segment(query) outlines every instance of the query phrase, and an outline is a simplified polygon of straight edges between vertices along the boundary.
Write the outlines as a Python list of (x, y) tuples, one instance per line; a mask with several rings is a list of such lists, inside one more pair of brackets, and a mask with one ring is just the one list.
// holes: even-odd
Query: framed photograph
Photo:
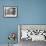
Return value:
[(22, 40), (26, 40), (27, 42), (27, 40), (36, 41), (46, 41), (46, 25), (42, 25), (41, 23), (41, 25), (37, 24), (33, 25), (34, 24), (19, 24), (18, 27), (18, 41), (21, 42)]
[(17, 15), (17, 8), (14, 6), (5, 6), (4, 9), (4, 17), (16, 17)]

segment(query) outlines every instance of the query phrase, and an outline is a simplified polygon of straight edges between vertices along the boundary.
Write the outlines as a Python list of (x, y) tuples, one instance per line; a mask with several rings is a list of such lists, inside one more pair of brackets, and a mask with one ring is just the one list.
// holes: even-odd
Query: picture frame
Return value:
[(4, 6), (4, 17), (17, 17), (17, 7), (15, 6)]
[[(25, 40), (31, 40), (31, 41), (46, 41), (46, 24), (20, 24), (18, 25), (18, 42), (20, 42), (20, 41), (25, 39)], [(27, 34), (28, 34), (28, 37), (25, 39), (25, 37), (24, 37), (25, 35), (22, 35), (22, 31), (27, 31), (28, 30), (28, 33)], [(22, 36), (22, 39), (21, 39)], [(29, 34), (31, 34), (29, 35)], [(36, 36), (38, 36), (36, 37)], [(23, 32), (24, 33), (24, 32)], [(32, 33), (31, 33), (32, 32)], [(30, 37), (29, 37), (30, 36)]]

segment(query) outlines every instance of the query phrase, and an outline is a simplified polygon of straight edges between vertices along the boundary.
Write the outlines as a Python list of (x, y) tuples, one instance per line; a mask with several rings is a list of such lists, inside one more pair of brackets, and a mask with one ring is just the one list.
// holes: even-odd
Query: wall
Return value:
[[(16, 6), (17, 8), (18, 3), (17, 5), (18, 0), (13, 0), (15, 1), (11, 0), (0, 0), (0, 44), (7, 44), (9, 42), (8, 38), (8, 34), (11, 32), (16, 32), (16, 36), (18, 31), (17, 30), (17, 25), (18, 17), (16, 18), (5, 18), (3, 14), (3, 9), (4, 11), (3, 7), (6, 6)], [(15, 42), (17, 43), (17, 41), (18, 43), (17, 38)]]
[[(8, 42), (7, 35), (8, 37), (9, 32), (16, 32), (17, 35), (18, 30), (17, 29), (17, 25), (20, 24), (46, 24), (46, 0), (13, 0), (15, 1), (11, 0), (0, 0), (0, 44), (7, 44)], [(18, 16), (15, 18), (4, 18), (3, 13), (3, 7), (5, 6), (16, 6), (18, 9)], [(17, 40), (16, 38), (16, 42), (17, 44)]]

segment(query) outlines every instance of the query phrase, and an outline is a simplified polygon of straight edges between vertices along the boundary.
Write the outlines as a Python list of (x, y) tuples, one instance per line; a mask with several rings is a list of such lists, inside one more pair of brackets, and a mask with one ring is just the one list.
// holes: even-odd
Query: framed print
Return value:
[(17, 15), (17, 8), (14, 6), (5, 6), (4, 9), (4, 17), (16, 17)]
[(36, 24), (38, 25), (34, 24), (36, 25), (31, 24), (33, 25), (29, 24), (19, 24), (18, 27), (18, 40), (19, 42), (23, 40), (27, 40), (25, 41), (29, 40), (34, 41), (46, 41), (46, 25), (42, 25), (44, 24), (40, 25)]

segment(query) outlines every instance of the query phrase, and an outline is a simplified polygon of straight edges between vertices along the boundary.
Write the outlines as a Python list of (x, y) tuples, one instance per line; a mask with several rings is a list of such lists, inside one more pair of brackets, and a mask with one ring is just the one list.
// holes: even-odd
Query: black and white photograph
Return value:
[(37, 45), (37, 44), (40, 45), (44, 43), (42, 42), (46, 42), (46, 25), (37, 25), (31, 24), (33, 25), (29, 24), (19, 24), (18, 27), (18, 41), (20, 46), (29, 46), (33, 45), (34, 46), (34, 44)]
[(11, 7), (7, 6), (5, 7), (4, 8), (4, 17), (16, 17), (17, 15), (17, 8), (12, 6)]
[[(46, 25), (28, 25), (24, 24), (26, 25), (19, 25), (20, 31), (19, 29), (20, 33), (20, 40), (25, 40), (38, 41), (46, 41)], [(19, 33), (19, 32), (18, 31), (18, 33)]]

